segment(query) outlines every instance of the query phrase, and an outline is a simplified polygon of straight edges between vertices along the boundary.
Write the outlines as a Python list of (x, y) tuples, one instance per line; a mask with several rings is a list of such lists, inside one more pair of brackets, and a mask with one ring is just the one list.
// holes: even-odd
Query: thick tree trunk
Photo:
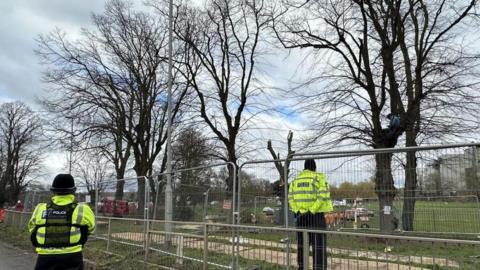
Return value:
[[(136, 216), (139, 218), (147, 218), (144, 216), (145, 206), (146, 208), (145, 200), (146, 196), (145, 195), (146, 183), (144, 178), (142, 177), (141, 177), (137, 179), (137, 184), (138, 188), (137, 193), (138, 207)], [(137, 174), (137, 176), (141, 176), (141, 174)]]
[(162, 182), (164, 175), (160, 175), (157, 180), (160, 184), (154, 188), (156, 188), (154, 195), (154, 196), (156, 196), (151, 199), (155, 200), (153, 213), (154, 219), (159, 220), (160, 220), (164, 219), (165, 215), (164, 203), (165, 201), (165, 193), (163, 192), (165, 184), (165, 182)]
[[(415, 206), (416, 199), (417, 179), (416, 166), (417, 168), (416, 155), (416, 151), (407, 152), (407, 158), (405, 172), (405, 184), (404, 199), (402, 215), (402, 222), (403, 230), (407, 231), (411, 231), (413, 230)], [(416, 146), (415, 136), (412, 132), (408, 131), (406, 133), (407, 146)]]
[(113, 216), (117, 217), (121, 217), (122, 215), (119, 214), (117, 210), (117, 201), (119, 201), (123, 200), (124, 192), (124, 187), (125, 183), (124, 176), (123, 172), (117, 170), (117, 177), (115, 195), (115, 199), (113, 209)]
[(121, 173), (117, 172), (117, 178), (115, 194), (115, 200), (122, 200), (124, 195), (124, 186), (125, 184), (124, 177), (123, 173)]
[(138, 206), (136, 216), (138, 218), (147, 218), (144, 213), (146, 205), (147, 206), (149, 205), (145, 203), (146, 198), (146, 180), (144, 176), (146, 176), (149, 170), (145, 162), (143, 162), (140, 160), (136, 160), (136, 163), (134, 167), (137, 177), (137, 196)]
[(380, 229), (382, 233), (390, 233), (394, 231), (398, 225), (398, 220), (394, 216), (392, 211), (393, 201), (396, 195), (396, 191), (391, 170), (392, 153), (388, 153), (384, 154), (379, 154), (375, 155), (376, 163), (375, 190), (378, 196), (379, 200), (379, 204), (380, 212), (379, 210), (380, 220)]
[[(235, 209), (233, 209), (233, 200), (237, 200), (235, 199), (238, 198), (239, 184), (240, 179), (239, 176), (239, 172), (237, 164), (237, 160), (235, 152), (234, 146), (230, 146), (228, 150), (229, 162), (230, 162), (234, 163), (234, 166), (230, 165), (228, 165), (228, 172), (229, 174), (227, 180), (227, 196), (226, 200), (231, 200), (232, 204), (232, 209), (226, 211), (227, 215), (227, 222), (231, 224), (232, 222), (233, 224), (233, 211), (235, 211)], [(239, 209), (239, 204), (235, 206)], [(235, 185), (235, 195), (234, 192), (234, 183)]]

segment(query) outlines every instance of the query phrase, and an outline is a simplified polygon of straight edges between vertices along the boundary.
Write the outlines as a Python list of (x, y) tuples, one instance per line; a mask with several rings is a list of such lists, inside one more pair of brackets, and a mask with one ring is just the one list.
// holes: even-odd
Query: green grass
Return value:
[[(387, 244), (393, 247), (392, 254), (411, 256), (421, 256), (441, 258), (446, 258), (460, 263), (460, 269), (474, 270), (480, 263), (480, 250), (478, 245), (459, 245), (424, 243), (408, 241), (387, 241), (362, 237), (342, 236), (329, 236), (327, 244), (330, 248), (338, 248), (348, 250), (365, 250), (382, 252)], [(144, 256), (142, 249), (112, 242), (111, 249), (117, 256), (105, 253), (107, 242), (99, 240), (90, 240), (84, 250), (85, 258), (98, 264), (98, 269), (137, 269), (142, 263)], [(0, 239), (14, 244), (21, 248), (31, 249), (27, 232), (14, 228), (0, 225)], [(156, 264), (174, 266), (180, 269), (202, 269), (203, 264), (186, 259), (182, 265), (178, 265), (175, 258), (151, 251), (148, 262)], [(277, 242), (284, 235), (273, 232), (254, 233), (250, 232), (242, 232), (242, 237), (261, 239)], [(258, 260), (249, 260), (239, 257), (240, 266), (259, 266), (263, 269), (270, 270), (282, 269), (281, 266)], [(208, 261), (229, 266), (232, 259), (230, 255), (208, 251)], [(185, 247), (184, 252), (185, 256), (199, 259), (203, 258), (203, 250)], [(264, 248), (274, 250), (282, 249), (271, 247), (250, 244), (250, 248)], [(232, 233), (216, 233), (212, 232), (211, 235), (230, 237)], [(129, 226), (118, 223), (120, 230), (124, 232)], [(449, 268), (442, 268), (430, 266), (430, 269), (451, 269)], [(157, 269), (154, 265), (149, 265), (148, 269)], [(211, 264), (208, 269), (218, 269)], [(175, 254), (175, 246), (170, 251)], [(291, 239), (295, 240), (295, 236), (291, 234)], [(229, 243), (227, 240), (217, 242)], [(350, 256), (342, 256), (348, 258)]]
[[(454, 234), (476, 234), (480, 235), (480, 210), (479, 205), (475, 202), (457, 202), (427, 201), (423, 200), (416, 202), (414, 217), (414, 232), (428, 234), (431, 233)], [(370, 229), (379, 229), (379, 207), (378, 202), (365, 202), (360, 207), (375, 211), (375, 216), (369, 218), (369, 221), (362, 221), (358, 220), (357, 226), (359, 227), (363, 223), (367, 224)], [(274, 207), (271, 203), (264, 204), (259, 202), (257, 205), (257, 225), (262, 226), (262, 225), (275, 226), (272, 222), (272, 217), (268, 217), (261, 211), (264, 206)], [(250, 203), (246, 203), (242, 205), (242, 215), (243, 213), (242, 224), (248, 224), (252, 222), (248, 217), (250, 213), (254, 213), (254, 206)], [(403, 201), (398, 200), (394, 202), (394, 208), (398, 211), (395, 215), (400, 218), (403, 205)], [(353, 229), (354, 226), (353, 221), (346, 221), (344, 228)], [(341, 207), (335, 207), (335, 211), (342, 211), (352, 208), (343, 206)]]
[[(385, 248), (390, 245), (393, 249), (391, 253), (395, 255), (410, 256), (428, 258), (436, 258), (447, 259), (460, 263), (460, 269), (477, 269), (480, 265), (480, 242), (478, 245), (456, 244), (437, 243), (426, 241), (388, 240), (376, 238), (351, 236), (333, 235), (327, 236), (327, 247), (345, 250), (371, 251), (380, 254), (384, 254)], [(284, 238), (286, 234), (265, 230), (256, 232), (250, 231), (242, 231), (241, 234), (244, 238), (256, 239), (270, 241), (276, 243), (280, 243), (280, 239)], [(249, 243), (241, 246), (252, 248), (261, 248), (260, 244), (250, 241)], [(268, 246), (271, 244), (264, 244), (263, 248), (267, 248), (270, 250), (285, 250), (280, 246)], [(232, 234), (224, 233), (211, 233), (219, 237), (230, 238)], [(296, 244), (296, 235), (292, 233), (288, 234), (292, 244)], [(214, 240), (229, 243), (227, 240)], [(443, 269), (437, 267), (436, 269)]]

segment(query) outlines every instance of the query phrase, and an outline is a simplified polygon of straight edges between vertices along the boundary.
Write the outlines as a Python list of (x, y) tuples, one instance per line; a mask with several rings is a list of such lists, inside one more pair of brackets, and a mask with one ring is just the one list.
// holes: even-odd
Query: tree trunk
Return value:
[(146, 193), (146, 182), (144, 176), (146, 176), (149, 170), (144, 161), (143, 163), (137, 159), (134, 169), (136, 173), (137, 177), (137, 196), (138, 206), (136, 216), (138, 218), (146, 218), (148, 217), (144, 216), (145, 207), (148, 206), (145, 202), (146, 196), (145, 191)]
[(122, 200), (124, 195), (124, 186), (125, 184), (124, 175), (117, 172), (117, 178), (115, 194), (115, 200)]
[[(136, 216), (141, 219), (142, 218), (146, 218), (144, 215), (144, 211), (146, 206), (145, 201), (145, 189), (146, 189), (145, 185), (146, 183), (144, 178), (142, 177), (137, 179), (137, 183), (138, 189), (137, 193), (138, 207)], [(140, 176), (142, 174), (137, 174), (137, 176)]]
[[(237, 164), (236, 165), (237, 160), (234, 148), (234, 146), (230, 147), (229, 148), (228, 154), (229, 158), (229, 162), (233, 162), (234, 166), (230, 165), (228, 165), (228, 173), (229, 173), (227, 181), (227, 200), (231, 200), (232, 204), (232, 209), (226, 211), (227, 213), (227, 222), (231, 224), (233, 221), (232, 216), (233, 218), (233, 213), (236, 209), (233, 209), (233, 200), (237, 200), (235, 199), (238, 198), (239, 184), (240, 179), (239, 176), (239, 172)], [(237, 209), (241, 209), (239, 205), (236, 205)], [(234, 181), (235, 183), (235, 193), (237, 194), (234, 194)]]
[[(116, 217), (121, 217), (123, 216), (119, 214), (117, 210), (117, 201), (119, 201), (123, 200), (124, 192), (124, 187), (125, 183), (124, 176), (123, 172), (117, 170), (117, 179), (116, 184), (115, 197), (113, 209), (113, 216)], [(128, 204), (127, 207), (128, 209)]]
[[(416, 158), (416, 151), (411, 151), (407, 153), (407, 158), (405, 172), (405, 182), (404, 199), (402, 215), (402, 222), (403, 230), (408, 231), (413, 231), (415, 204), (416, 200), (417, 176), (416, 169), (417, 165)], [(416, 146), (415, 135), (410, 131), (406, 131), (406, 142), (407, 146)]]
[(0, 178), (0, 208), (3, 208), (4, 206), (5, 201), (6, 203), (6, 194), (3, 182)]
[(378, 154), (375, 156), (376, 162), (375, 190), (378, 196), (379, 200), (379, 204), (380, 212), (379, 210), (380, 220), (380, 229), (382, 233), (390, 233), (394, 231), (398, 225), (398, 220), (394, 216), (392, 211), (393, 201), (396, 195), (396, 191), (391, 170), (392, 153), (388, 153), (384, 154)]

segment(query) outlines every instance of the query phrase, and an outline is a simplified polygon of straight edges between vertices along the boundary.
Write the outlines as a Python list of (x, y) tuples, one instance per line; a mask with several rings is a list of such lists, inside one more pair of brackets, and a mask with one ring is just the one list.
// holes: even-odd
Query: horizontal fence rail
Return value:
[[(418, 237), (399, 235), (387, 235), (325, 230), (318, 230), (215, 223), (154, 220), (149, 221), (154, 229), (145, 230), (144, 219), (107, 217), (100, 216), (97, 229), (98, 233), (93, 241), (101, 241), (105, 254), (119, 254), (145, 265), (166, 269), (287, 269), (287, 257), (293, 270), (301, 259), (312, 268), (314, 266), (313, 249), (303, 246), (305, 256), (298, 258), (299, 246), (297, 242), (300, 237), (308, 239), (309, 235), (323, 235), (326, 240), (326, 259), (329, 269), (373, 269), (377, 270), (392, 269), (407, 269), (411, 270), (424, 269), (478, 269), (480, 249), (480, 241), (442, 238)], [(22, 227), (22, 216), (28, 217), (30, 213), (24, 213), (6, 210), (5, 225)], [(234, 250), (237, 259), (238, 265), (233, 267), (231, 257)], [(164, 229), (166, 223), (172, 224), (173, 231), (167, 233)], [(238, 237), (232, 238), (231, 231), (237, 231)], [(231, 242), (235, 242), (239, 246), (232, 250)], [(165, 242), (169, 233), (170, 242)], [(288, 242), (290, 246), (288, 253), (286, 247)]]
[[(78, 185), (77, 200), (89, 204), (97, 216), (96, 232), (91, 241), (95, 250), (107, 257), (115, 257), (127, 270), (141, 267), (169, 269), (295, 269), (302, 264), (307, 270), (326, 262), (329, 269), (479, 269), (480, 261), (480, 157), (479, 144), (457, 144), (453, 145), (331, 152), (300, 153), (283, 160), (261, 160), (245, 162), (235, 169), (230, 163), (179, 169), (172, 172), (173, 220), (165, 221), (165, 174), (117, 180), (102, 180), (93, 187)], [(316, 160), (317, 172), (325, 173), (334, 207), (333, 212), (323, 214), (322, 226), (299, 226), (299, 217), (288, 208), (288, 186), (302, 170), (307, 157)], [(25, 230), (32, 211), (37, 203), (49, 201), (52, 194), (48, 191), (26, 191), (21, 196), (24, 205), (20, 211), (5, 210), (4, 225)], [(287, 159), (291, 165), (281, 173), (275, 163), (285, 164)], [(385, 226), (389, 221), (391, 226), (386, 231)]]

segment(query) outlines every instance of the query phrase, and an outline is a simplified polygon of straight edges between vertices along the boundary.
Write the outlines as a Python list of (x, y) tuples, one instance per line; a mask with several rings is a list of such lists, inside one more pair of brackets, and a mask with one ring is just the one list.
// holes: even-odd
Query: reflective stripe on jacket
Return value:
[[(81, 203), (79, 202), (72, 215), (72, 224), (84, 225), (88, 227), (88, 234), (94, 233), (95, 225), (95, 217), (93, 212), (87, 204)], [(36, 226), (45, 224), (46, 220), (44, 212), (47, 210), (47, 203), (39, 203), (36, 207), (28, 224), (28, 229), (31, 234)], [(62, 254), (73, 253), (82, 251), (82, 245), (75, 245), (77, 246), (58, 248), (45, 248), (37, 247), (36, 252), (43, 255), (54, 254)], [(75, 199), (75, 195), (69, 194), (71, 195), (56, 195), (52, 197), (52, 202), (57, 205), (63, 206), (73, 203)], [(81, 234), (79, 227), (72, 227), (70, 233), (70, 243), (76, 243), (80, 241)], [(45, 243), (45, 237), (46, 227), (39, 227), (36, 235), (36, 239), (40, 245)]]
[(329, 188), (325, 174), (308, 170), (304, 170), (296, 177), (294, 181), (290, 183), (288, 197), (289, 206), (294, 213), (302, 213), (310, 212), (314, 214), (321, 212), (329, 212), (333, 211), (333, 205), (330, 196)]

